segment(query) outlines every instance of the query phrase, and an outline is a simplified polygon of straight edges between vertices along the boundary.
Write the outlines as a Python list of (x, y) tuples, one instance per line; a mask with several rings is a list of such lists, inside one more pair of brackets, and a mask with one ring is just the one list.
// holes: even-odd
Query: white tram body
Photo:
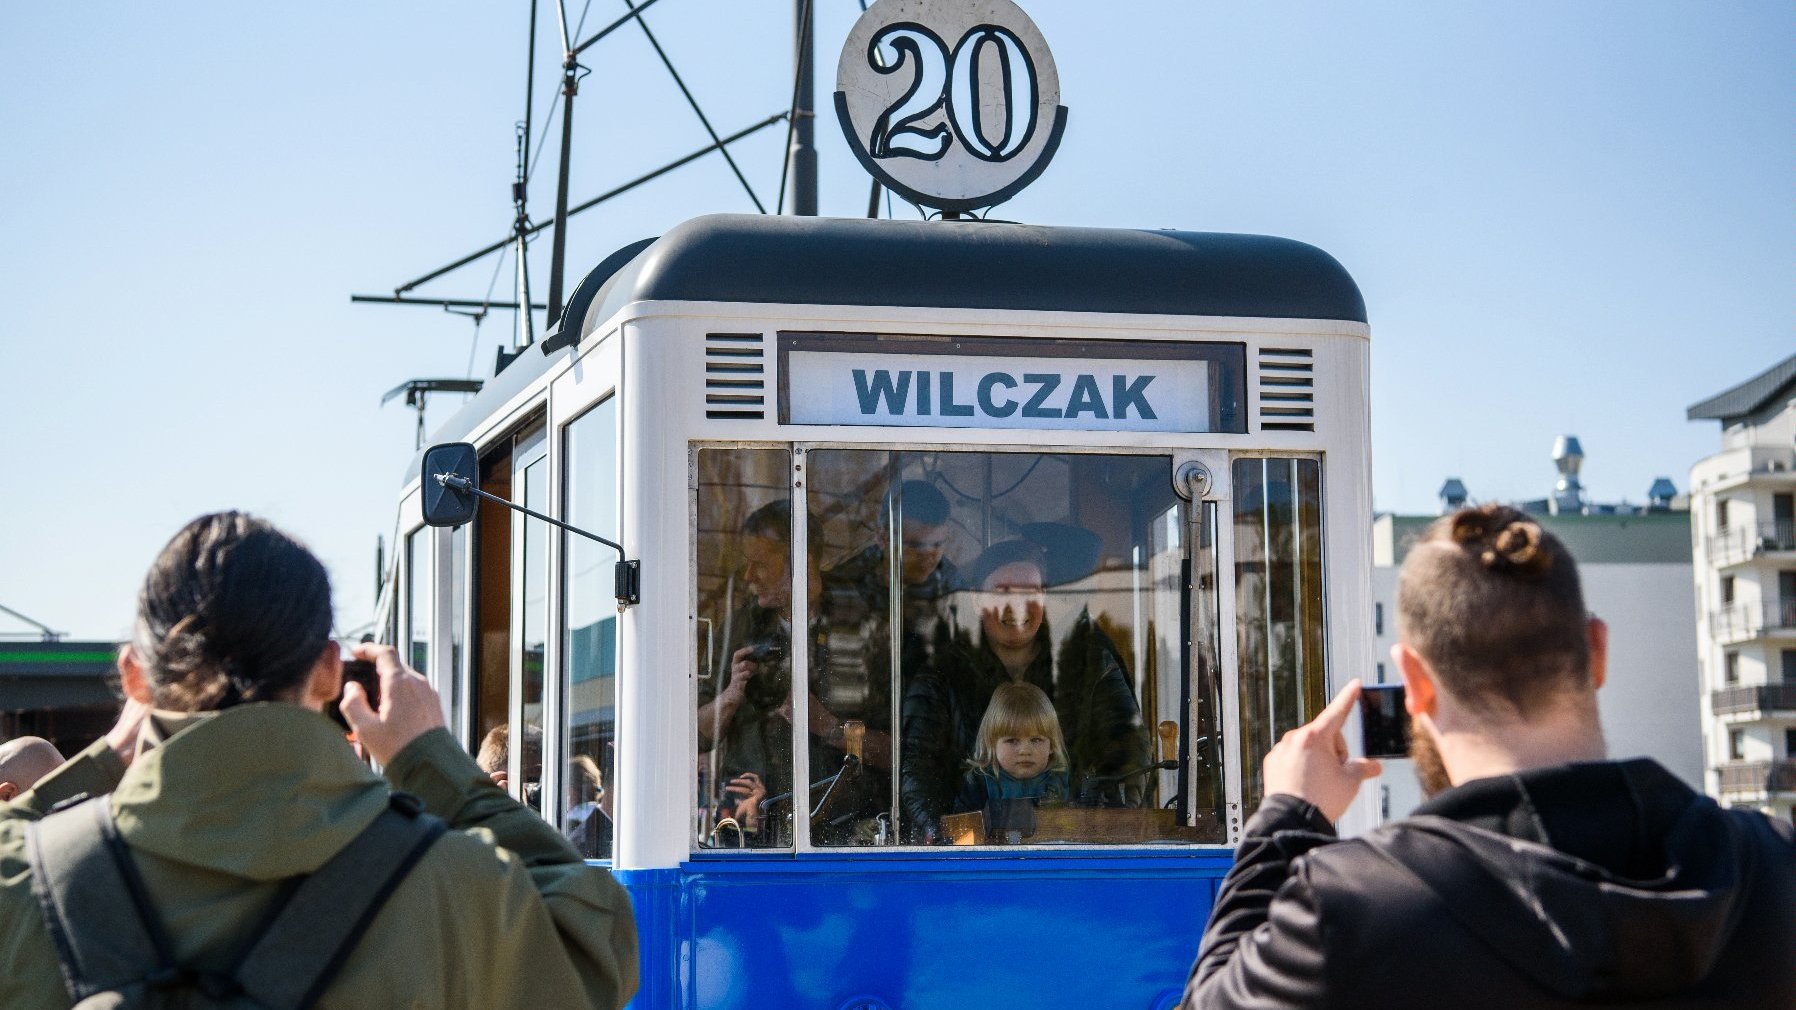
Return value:
[[(609, 845), (594, 851), (632, 891), (643, 941), (643, 1006), (956, 1007), (999, 997), (1044, 1006), (1171, 1006), (1242, 823), (1258, 798), (1258, 755), (1347, 681), (1372, 669), (1368, 329), (1358, 288), (1334, 259), (1302, 243), (1251, 236), (1039, 227), (972, 221), (909, 222), (722, 216), (697, 219), (610, 257), (576, 289), (561, 329), (503, 369), (436, 437), (477, 446), (484, 490), (620, 541), (640, 566), (640, 603), (616, 605), (609, 550), (496, 507), (456, 530), (423, 527), (417, 463), (403, 490), (389, 632), (442, 692), (454, 730), (472, 750), (500, 723), (526, 745), (509, 748), (509, 782), (571, 836), (607, 817)], [(995, 589), (977, 559), (1005, 541), (1041, 555), (1037, 636), (1080, 629), (1104, 642), (1105, 675), (1126, 681), (1136, 709), (1125, 750), (1168, 763), (1153, 769), (1073, 768), (1064, 806), (1022, 830), (988, 832), (914, 823), (904, 762), (923, 667), (978, 649)], [(811, 646), (787, 649), (784, 696), (760, 709), (762, 747), (776, 753), (745, 825), (717, 703), (754, 622)], [(911, 656), (906, 515), (925, 506), (904, 481), (932, 484), (950, 507), (935, 544), (959, 575), (928, 600), (934, 647)], [(754, 517), (787, 502), (785, 588), (747, 569)], [(838, 814), (827, 781), (850, 751), (870, 807)], [(1082, 713), (1055, 698), (1071, 751)], [(1071, 696), (1064, 669), (1042, 684)], [(1208, 481), (1181, 486), (1197, 463)]]

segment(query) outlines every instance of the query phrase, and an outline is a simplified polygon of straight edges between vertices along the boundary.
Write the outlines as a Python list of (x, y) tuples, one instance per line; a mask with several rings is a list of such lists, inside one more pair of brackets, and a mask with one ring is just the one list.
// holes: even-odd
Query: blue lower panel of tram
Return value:
[(1072, 853), (1022, 857), (987, 852), (945, 857), (908, 854), (696, 859), (676, 869), (613, 871), (632, 896), (642, 944), (643, 980), (632, 1008), (890, 1010), (1022, 1005), (1044, 1008), (1164, 1010), (1175, 1005), (1221, 879), (1232, 861), (1227, 851), (1187, 856)]

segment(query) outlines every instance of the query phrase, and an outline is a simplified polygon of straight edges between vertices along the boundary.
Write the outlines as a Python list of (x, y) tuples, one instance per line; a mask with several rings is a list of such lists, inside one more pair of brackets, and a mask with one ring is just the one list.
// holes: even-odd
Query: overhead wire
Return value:
[(483, 299), (483, 306), (477, 314), (471, 314), (474, 322), (474, 332), (471, 342), (465, 376), (472, 379), (472, 373), (479, 342), (481, 325), (490, 308), (494, 289), (504, 264), (508, 249), (502, 249), (495, 262), (495, 267)]
[[(768, 212), (734, 158), (723, 144), (722, 140), (647, 23), (646, 18), (638, 16), (636, 22), (712, 140), (758, 211), (764, 215)], [(623, 0), (627, 8), (634, 12), (637, 8), (633, 0)]]
[[(542, 134), (533, 153), (526, 182), (530, 181), (540, 161), (541, 152), (551, 134), (551, 128), (560, 112), (560, 103), (551, 102), (542, 129)], [(591, 6), (591, 0), (586, 0), (572, 37), (578, 37)], [(551, 91), (557, 82), (551, 81)], [(585, 70), (584, 64), (580, 68)]]

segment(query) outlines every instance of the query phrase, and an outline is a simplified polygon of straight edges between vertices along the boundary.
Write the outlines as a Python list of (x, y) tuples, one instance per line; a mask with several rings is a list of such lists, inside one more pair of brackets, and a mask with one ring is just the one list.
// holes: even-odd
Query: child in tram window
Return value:
[(955, 813), (1004, 807), (1004, 801), (1025, 800), (1038, 804), (1057, 805), (1067, 801), (1069, 789), (1068, 765), (1062, 734), (1053, 704), (1040, 688), (1025, 682), (1008, 682), (997, 687), (980, 724), (975, 751), (952, 809)]

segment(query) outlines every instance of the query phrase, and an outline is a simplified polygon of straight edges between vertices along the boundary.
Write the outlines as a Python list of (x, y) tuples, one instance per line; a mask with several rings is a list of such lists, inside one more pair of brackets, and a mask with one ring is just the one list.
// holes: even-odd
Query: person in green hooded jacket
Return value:
[[(638, 986), (637, 940), (628, 896), (603, 868), (589, 867), (557, 831), (494, 785), (444, 728), (439, 696), (387, 646), (361, 644), (355, 654), (376, 664), (382, 686), (377, 710), (359, 685), (342, 686), (341, 655), (332, 638), (329, 581), (321, 564), (302, 546), (264, 521), (229, 512), (200, 517), (179, 532), (153, 564), (140, 594), (135, 634), (119, 655), (126, 708), (111, 732), (0, 809), (0, 1008), (46, 1008), (70, 1005), (54, 945), (33, 895), (27, 827), (64, 801), (103, 794), (182, 965), (218, 971), (267, 913), (285, 881), (316, 871), (386, 809), (391, 791), (410, 792), (449, 827), (391, 893), (316, 1005), (320, 1010), (359, 1007), (621, 1007)], [(322, 710), (342, 694), (341, 710), (385, 777), (364, 765)]]

